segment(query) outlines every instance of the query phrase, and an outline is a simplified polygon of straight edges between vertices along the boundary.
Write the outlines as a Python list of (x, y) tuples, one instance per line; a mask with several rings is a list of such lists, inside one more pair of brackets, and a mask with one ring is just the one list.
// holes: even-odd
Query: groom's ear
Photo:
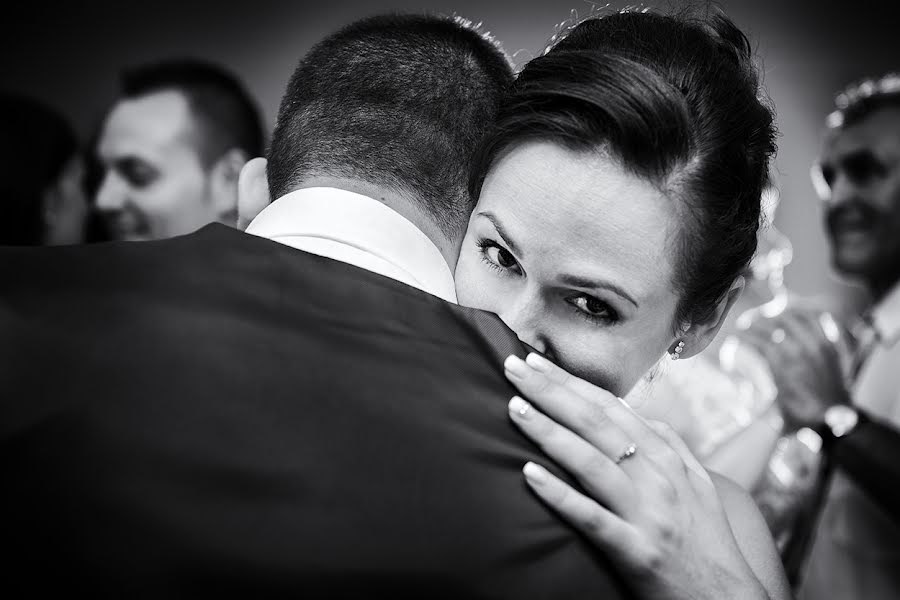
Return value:
[(257, 157), (247, 162), (241, 169), (238, 180), (238, 209), (237, 228), (244, 231), (256, 216), (271, 202), (266, 172), (267, 160), (261, 157)]
[(685, 345), (680, 357), (685, 358), (696, 355), (709, 345), (719, 331), (732, 307), (743, 291), (745, 284), (744, 276), (738, 276), (729, 289), (719, 302), (710, 316), (705, 321), (692, 323), (684, 335), (674, 342), (684, 341)]

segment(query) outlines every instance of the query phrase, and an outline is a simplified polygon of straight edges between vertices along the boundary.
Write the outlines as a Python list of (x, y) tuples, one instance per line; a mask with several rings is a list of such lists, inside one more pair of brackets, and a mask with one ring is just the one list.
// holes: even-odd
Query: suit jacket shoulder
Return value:
[(549, 463), (509, 422), (505, 404), (514, 392), (502, 375), (502, 359), (522, 347), (495, 316), (459, 307), (373, 273), (220, 227), (209, 227), (193, 235), (162, 242), (51, 250), (0, 250), (0, 334), (0, 474), (11, 492), (0, 498), (0, 537), (19, 548), (16, 573), (49, 563), (65, 566), (70, 589), (84, 587), (101, 596), (266, 595), (300, 594), (305, 597), (619, 598), (623, 592), (603, 558), (540, 503), (523, 484), (520, 468), (529, 459)]

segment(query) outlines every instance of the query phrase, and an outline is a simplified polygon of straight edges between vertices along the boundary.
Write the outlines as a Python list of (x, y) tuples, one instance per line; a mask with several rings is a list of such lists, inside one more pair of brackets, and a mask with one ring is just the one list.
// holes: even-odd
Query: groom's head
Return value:
[(300, 62), (290, 80), (279, 111), (266, 171), (272, 200), (324, 178), (357, 180), (404, 194), (453, 242), (460, 240), (473, 204), (466, 187), (471, 161), (479, 141), (494, 120), (504, 92), (514, 78), (509, 60), (495, 42), (462, 19), (421, 15), (376, 16), (352, 24), (316, 44)]

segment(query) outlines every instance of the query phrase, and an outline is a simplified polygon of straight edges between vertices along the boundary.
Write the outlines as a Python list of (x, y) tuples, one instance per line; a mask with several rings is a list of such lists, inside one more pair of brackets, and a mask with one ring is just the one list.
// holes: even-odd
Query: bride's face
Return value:
[(572, 373), (623, 396), (675, 341), (673, 320), (678, 299), (672, 284), (677, 215), (673, 202), (647, 181), (623, 170), (613, 159), (597, 154), (576, 153), (550, 142), (529, 142), (514, 147), (497, 160), (485, 181), (478, 204), (471, 217), (455, 274), (459, 304), (495, 312), (523, 339)]

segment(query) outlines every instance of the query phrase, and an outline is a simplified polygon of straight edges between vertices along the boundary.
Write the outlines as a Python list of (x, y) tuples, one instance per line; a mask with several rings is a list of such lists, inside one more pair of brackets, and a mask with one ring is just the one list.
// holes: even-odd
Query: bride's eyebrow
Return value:
[(487, 218), (492, 224), (500, 237), (514, 254), (520, 257), (524, 256), (523, 254), (518, 246), (504, 229), (496, 215), (488, 211), (481, 211), (475, 216), (481, 216)]
[(579, 288), (594, 289), (605, 289), (613, 292), (631, 303), (637, 308), (638, 304), (632, 297), (620, 287), (610, 282), (593, 280), (574, 275), (566, 274), (560, 277), (560, 281), (565, 284)]

